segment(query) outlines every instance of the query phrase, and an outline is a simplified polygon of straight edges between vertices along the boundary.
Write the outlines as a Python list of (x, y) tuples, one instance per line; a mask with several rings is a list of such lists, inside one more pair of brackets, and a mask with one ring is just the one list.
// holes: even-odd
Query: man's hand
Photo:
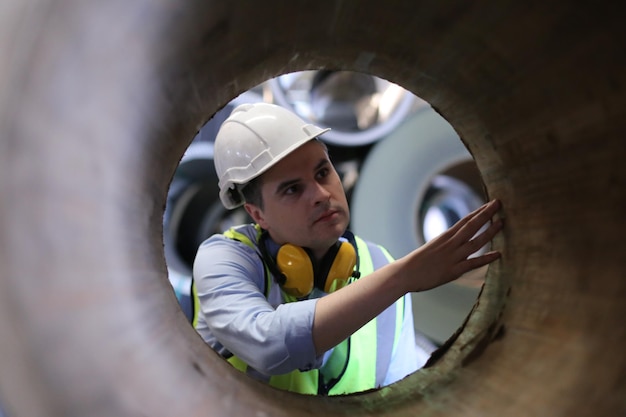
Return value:
[(476, 252), (491, 240), (503, 227), (503, 219), (493, 220), (486, 230), (477, 235), (478, 231), (492, 219), (501, 207), (501, 203), (497, 200), (493, 200), (466, 216), (445, 232), (399, 260), (402, 265), (402, 271), (401, 277), (407, 286), (408, 291), (414, 292), (428, 290), (439, 286), (456, 279), (467, 272), (492, 262), (500, 257), (500, 253), (496, 251), (491, 251), (475, 257), (467, 258), (472, 254)]

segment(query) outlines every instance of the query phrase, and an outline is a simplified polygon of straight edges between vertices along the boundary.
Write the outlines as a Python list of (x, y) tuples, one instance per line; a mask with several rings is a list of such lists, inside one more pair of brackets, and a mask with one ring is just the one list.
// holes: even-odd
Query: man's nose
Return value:
[(327, 202), (330, 198), (331, 194), (329, 190), (322, 184), (316, 182), (313, 187), (312, 194), (312, 199), (315, 205)]

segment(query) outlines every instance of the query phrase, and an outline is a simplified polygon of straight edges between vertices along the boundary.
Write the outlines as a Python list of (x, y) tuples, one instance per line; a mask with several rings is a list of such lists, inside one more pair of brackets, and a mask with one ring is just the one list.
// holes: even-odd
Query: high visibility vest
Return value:
[[(295, 370), (286, 374), (269, 376), (263, 375), (250, 367), (238, 357), (232, 356), (227, 359), (235, 368), (267, 383), (274, 387), (303, 394), (320, 395), (338, 395), (364, 391), (382, 386), (387, 374), (394, 350), (399, 340), (405, 312), (403, 297), (334, 348), (323, 368), (306, 371)], [(364, 276), (385, 265), (393, 260), (390, 254), (380, 246), (366, 242), (355, 236), (358, 255), (360, 276)], [(255, 249), (262, 258), (258, 248), (261, 231), (260, 226), (251, 224), (231, 228), (223, 234), (227, 237), (239, 241)], [(280, 296), (284, 302), (294, 302), (296, 299), (284, 293), (272, 278), (270, 270), (265, 264), (265, 286), (264, 295), (269, 300)], [(194, 301), (194, 318), (193, 323), (195, 328), (199, 307), (199, 300), (194, 284), (192, 290)]]

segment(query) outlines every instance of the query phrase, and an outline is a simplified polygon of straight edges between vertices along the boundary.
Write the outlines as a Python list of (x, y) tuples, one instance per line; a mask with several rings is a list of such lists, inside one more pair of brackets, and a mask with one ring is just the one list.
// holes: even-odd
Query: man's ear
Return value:
[(265, 222), (264, 215), (263, 211), (257, 206), (251, 203), (244, 203), (244, 207), (246, 211), (254, 221), (260, 225), (262, 229), (267, 229), (267, 223)]

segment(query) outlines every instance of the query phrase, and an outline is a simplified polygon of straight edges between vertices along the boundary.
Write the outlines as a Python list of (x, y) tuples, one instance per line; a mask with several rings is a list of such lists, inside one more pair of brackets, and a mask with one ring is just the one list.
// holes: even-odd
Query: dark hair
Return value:
[(241, 190), (241, 194), (242, 194), (246, 203), (250, 203), (255, 205), (261, 209), (263, 209), (263, 200), (261, 191), (262, 185), (261, 175), (255, 178), (254, 178), (246, 184), (245, 184)]

